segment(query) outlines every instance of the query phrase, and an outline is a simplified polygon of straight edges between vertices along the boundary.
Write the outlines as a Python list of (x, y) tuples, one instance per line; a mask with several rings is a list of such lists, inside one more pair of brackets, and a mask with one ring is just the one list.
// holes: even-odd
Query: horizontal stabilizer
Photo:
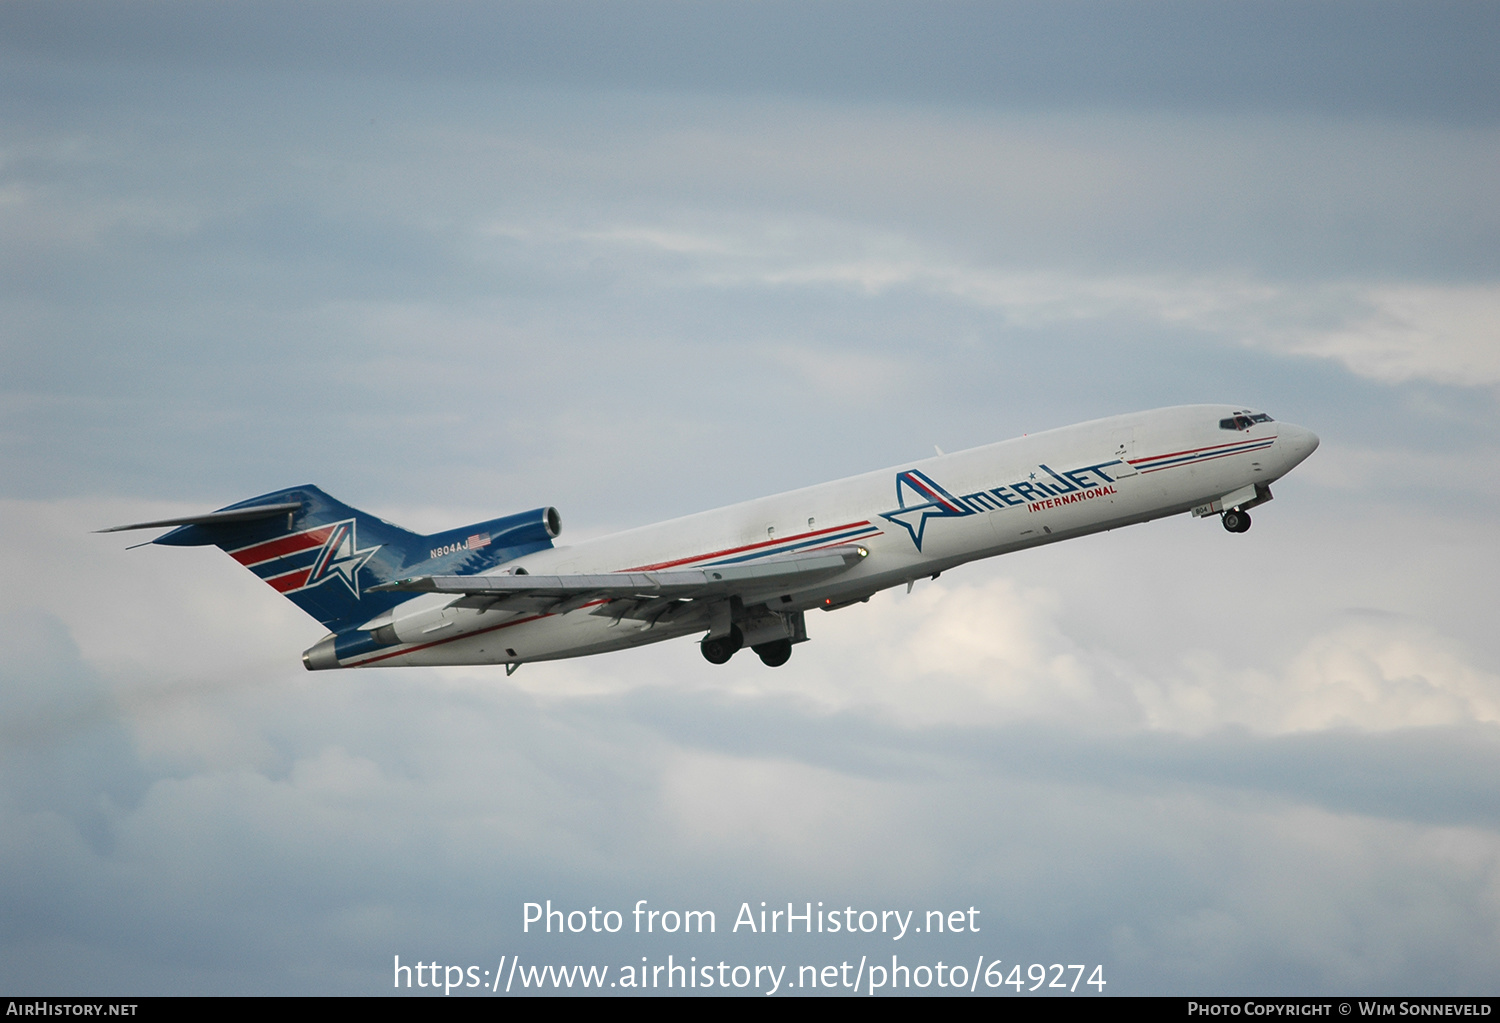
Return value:
[(185, 516), (112, 527), (94, 531), (98, 534), (141, 529), (191, 525), (208, 526), (235, 524), (273, 517), (278, 515), (299, 512), (304, 504), (299, 501), (231, 509), (193, 516)]

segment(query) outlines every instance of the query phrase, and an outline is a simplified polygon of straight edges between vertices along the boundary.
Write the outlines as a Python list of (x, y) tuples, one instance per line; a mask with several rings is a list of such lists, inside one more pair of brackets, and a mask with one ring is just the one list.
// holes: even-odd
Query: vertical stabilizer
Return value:
[(335, 633), (350, 629), (411, 597), (405, 593), (369, 593), (370, 587), (413, 574), (417, 566), (430, 566), (455, 575), (480, 572), (527, 553), (549, 547), (560, 526), (555, 509), (545, 508), (427, 536), (415, 533), (333, 499), (314, 485), (306, 485), (261, 495), (209, 514), (153, 524), (184, 523), (152, 542), (163, 546), (217, 546)]

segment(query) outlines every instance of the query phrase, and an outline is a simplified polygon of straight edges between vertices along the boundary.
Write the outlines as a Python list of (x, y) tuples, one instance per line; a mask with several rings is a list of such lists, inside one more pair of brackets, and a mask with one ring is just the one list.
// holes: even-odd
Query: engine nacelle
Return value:
[(412, 553), (401, 570), (403, 574), (422, 574), (425, 570), (423, 563), (430, 560), (446, 567), (433, 568), (433, 574), (453, 574), (455, 567), (460, 575), (470, 570), (489, 568), (540, 548), (551, 546), (551, 541), (561, 533), (560, 516), (556, 508), (550, 506), (452, 529), (422, 538), (426, 551)]
[(303, 662), (310, 671), (339, 667), (342, 661), (387, 647), (428, 642), (455, 636), (487, 624), (480, 615), (469, 609), (447, 607), (455, 598), (446, 594), (423, 594), (394, 607), (356, 629), (327, 636), (304, 653)]
[[(376, 578), (382, 581), (409, 575), (438, 574), (465, 574), (486, 571), (547, 546), (560, 533), (561, 523), (557, 510), (551, 506), (420, 537), (400, 548), (406, 557)], [(310, 671), (340, 667), (342, 662), (386, 648), (438, 641), (488, 625), (493, 621), (468, 608), (449, 608), (454, 599), (451, 595), (424, 594), (391, 606), (379, 602), (366, 613), (372, 613), (383, 605), (388, 608), (354, 628), (330, 634), (303, 653), (304, 664)], [(385, 600), (398, 595), (369, 593), (362, 604), (377, 596)]]

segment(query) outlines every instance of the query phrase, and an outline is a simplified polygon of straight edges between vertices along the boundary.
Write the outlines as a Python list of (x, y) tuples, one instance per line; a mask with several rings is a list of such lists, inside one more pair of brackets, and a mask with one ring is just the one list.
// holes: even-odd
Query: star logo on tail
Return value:
[(975, 513), (924, 473), (914, 470), (899, 472), (896, 478), (898, 509), (880, 516), (902, 527), (908, 532), (917, 550), (921, 550), (926, 525), (929, 519), (969, 516)]
[(315, 560), (303, 588), (318, 585), (330, 578), (339, 577), (357, 600), (361, 597), (357, 575), (360, 568), (380, 549), (381, 545), (360, 549), (357, 543), (355, 520), (351, 519), (335, 524)]

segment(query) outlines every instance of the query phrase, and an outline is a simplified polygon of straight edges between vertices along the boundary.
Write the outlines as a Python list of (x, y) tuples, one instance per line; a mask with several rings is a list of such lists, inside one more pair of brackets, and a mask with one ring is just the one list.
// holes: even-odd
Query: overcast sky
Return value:
[[(0, 988), (25, 993), (385, 993), (393, 958), (460, 964), (679, 961), (824, 965), (854, 958), (1102, 965), (1108, 993), (1495, 993), (1500, 947), (1500, 543), (1500, 69), (1500, 8), (1492, 3), (48, 3), (0, 5), (0, 854)], [(141, 549), (94, 528), (219, 506), (299, 482), (424, 532), (553, 503), (571, 540), (1098, 416), (1195, 401), (1243, 403), (1316, 430), (1323, 442), (1243, 535), (1177, 518), (974, 565), (808, 622), (811, 641), (774, 672), (747, 656), (715, 669), (689, 640), (594, 659), (501, 669), (393, 669), (307, 674), (298, 656), (323, 630), (216, 550)], [(729, 932), (741, 902), (882, 910), (979, 909), (978, 934), (788, 938)], [(521, 934), (522, 904), (549, 899), (561, 907), (714, 909), (719, 933), (704, 938)]]

